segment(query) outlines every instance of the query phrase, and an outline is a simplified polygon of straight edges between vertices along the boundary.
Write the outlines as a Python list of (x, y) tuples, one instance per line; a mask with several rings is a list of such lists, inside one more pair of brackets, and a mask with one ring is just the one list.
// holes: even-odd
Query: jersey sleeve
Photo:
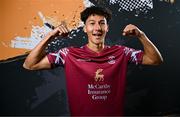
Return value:
[(138, 50), (131, 48), (127, 47), (123, 47), (125, 48), (123, 49), (129, 63), (135, 63), (136, 65), (141, 64), (142, 64), (142, 61), (144, 52), (142, 50)]
[(53, 53), (53, 52), (48, 54), (47, 57), (52, 66), (52, 67), (63, 66), (64, 66), (66, 58), (68, 54), (69, 50), (68, 48), (62, 48), (64, 49), (60, 49), (59, 51)]

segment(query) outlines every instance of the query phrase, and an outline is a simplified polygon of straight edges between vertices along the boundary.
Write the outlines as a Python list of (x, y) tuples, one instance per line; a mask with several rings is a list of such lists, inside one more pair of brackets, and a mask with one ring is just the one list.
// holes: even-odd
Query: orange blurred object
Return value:
[(25, 49), (19, 49), (10, 47), (11, 41), (12, 40), (14, 40), (16, 36), (23, 37), (30, 37), (32, 28), (32, 26), (41, 26), (44, 24), (38, 15), (38, 12), (41, 12), (47, 19), (54, 20), (54, 25), (58, 25), (58, 21), (59, 22), (65, 21), (68, 25), (69, 28), (74, 28), (79, 25), (78, 24), (80, 20), (80, 13), (84, 8), (83, 0), (0, 0), (0, 27), (1, 25), (0, 32), (0, 60), (4, 60), (10, 58), (21, 55), (30, 50)]

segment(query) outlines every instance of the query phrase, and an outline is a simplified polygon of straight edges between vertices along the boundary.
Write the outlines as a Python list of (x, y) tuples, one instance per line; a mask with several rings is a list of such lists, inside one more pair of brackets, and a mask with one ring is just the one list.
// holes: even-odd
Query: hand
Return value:
[(69, 32), (69, 30), (66, 25), (65, 23), (61, 23), (60, 25), (56, 27), (53, 31), (50, 32), (52, 36), (61, 36), (65, 37), (68, 36)]
[(122, 35), (125, 36), (132, 36), (139, 37), (143, 35), (144, 33), (134, 25), (130, 24), (126, 26), (123, 31)]

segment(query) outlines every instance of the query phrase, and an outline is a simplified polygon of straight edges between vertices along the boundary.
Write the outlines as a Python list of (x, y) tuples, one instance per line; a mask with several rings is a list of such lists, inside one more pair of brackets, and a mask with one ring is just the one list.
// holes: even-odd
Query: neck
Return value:
[(91, 49), (93, 51), (98, 53), (99, 52), (103, 50), (104, 48), (104, 44), (103, 43), (99, 44), (92, 44), (88, 43), (87, 45), (89, 49)]

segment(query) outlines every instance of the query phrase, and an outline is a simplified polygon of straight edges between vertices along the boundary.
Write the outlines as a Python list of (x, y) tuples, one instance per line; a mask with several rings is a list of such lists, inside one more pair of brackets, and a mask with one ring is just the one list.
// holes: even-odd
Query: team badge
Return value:
[(115, 62), (115, 56), (109, 56), (108, 59), (109, 59), (108, 62), (110, 64), (115, 64), (116, 60)]

